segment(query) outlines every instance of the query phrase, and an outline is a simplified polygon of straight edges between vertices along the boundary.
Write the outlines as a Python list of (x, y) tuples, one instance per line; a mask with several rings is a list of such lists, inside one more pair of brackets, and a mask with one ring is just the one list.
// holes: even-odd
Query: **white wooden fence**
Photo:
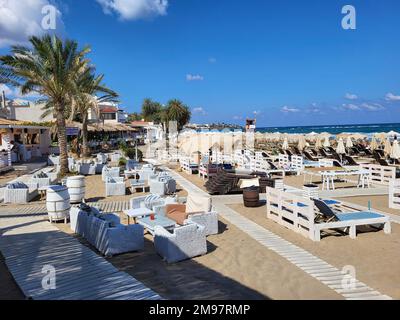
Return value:
[(314, 207), (314, 203), (312, 200), (303, 198), (303, 197), (294, 195), (290, 193), (271, 188), (267, 188), (267, 217), (280, 224), (310, 239), (314, 240), (314, 222), (315, 218)]
[(361, 168), (369, 171), (370, 181), (372, 183), (385, 185), (389, 185), (390, 180), (395, 179), (396, 177), (396, 168), (394, 167), (388, 166), (384, 166), (373, 164), (361, 164), (360, 166)]
[(394, 179), (390, 181), (389, 188), (389, 208), (394, 209), (400, 209), (400, 179)]

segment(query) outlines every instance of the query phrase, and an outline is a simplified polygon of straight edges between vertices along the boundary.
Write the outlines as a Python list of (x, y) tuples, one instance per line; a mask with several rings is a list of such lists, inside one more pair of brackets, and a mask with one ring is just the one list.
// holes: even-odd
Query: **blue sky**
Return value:
[[(267, 0), (231, 1), (223, 0), (67, 0), (55, 2), (59, 12), (59, 32), (84, 44), (92, 45), (91, 57), (99, 72), (105, 74), (106, 83), (121, 95), (122, 105), (131, 112), (140, 110), (141, 101), (147, 97), (165, 103), (172, 98), (181, 99), (193, 109), (193, 121), (203, 123), (220, 121), (243, 124), (245, 117), (257, 116), (259, 126), (279, 126), (392, 122), (400, 122), (400, 42), (398, 37), (400, 28), (400, 2), (396, 0), (352, 0), (348, 1), (298, 0), (271, 1)], [(352, 4), (356, 8), (357, 30), (344, 30), (341, 26), (342, 6)], [(20, 42), (27, 33), (25, 29), (18, 34), (7, 34), (0, 23), (0, 54), (6, 54), (13, 39)], [(49, 0), (34, 0), (41, 4)], [(26, 13), (14, 12), (17, 17)], [(26, 0), (6, 0), (10, 2)]]

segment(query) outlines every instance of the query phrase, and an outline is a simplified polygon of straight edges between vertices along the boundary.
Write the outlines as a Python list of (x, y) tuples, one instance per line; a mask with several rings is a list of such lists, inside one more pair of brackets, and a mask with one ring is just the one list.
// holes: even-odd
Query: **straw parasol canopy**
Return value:
[(392, 149), (390, 155), (391, 158), (394, 159), (399, 159), (400, 157), (400, 147), (397, 140), (396, 139), (393, 143)]
[(348, 138), (347, 136), (346, 146), (347, 148), (351, 148), (353, 147), (353, 143), (350, 135)]
[(323, 147), (321, 138), (319, 137), (318, 136), (315, 146), (317, 149), (321, 149)]
[(326, 147), (330, 147), (331, 146), (330, 141), (328, 136), (326, 136), (325, 139), (323, 146)]
[(303, 135), (299, 137), (298, 148), (301, 152), (302, 151), (306, 148), (306, 140), (304, 136)]
[(337, 153), (342, 155), (346, 153), (346, 152), (343, 139), (341, 137), (340, 139), (337, 146), (336, 151)]
[(387, 137), (387, 134), (382, 132), (383, 133), (379, 133), (375, 134), (375, 137), (381, 141), (379, 142), (383, 142)]
[(391, 153), (391, 149), (392, 149), (390, 140), (388, 137), (385, 143), (384, 151), (385, 155), (390, 155)]
[(370, 148), (372, 151), (376, 150), (378, 148), (378, 144), (376, 140), (375, 136), (373, 136), (371, 141)]
[(282, 148), (284, 150), (288, 150), (289, 148), (288, 138), (285, 138), (283, 143)]

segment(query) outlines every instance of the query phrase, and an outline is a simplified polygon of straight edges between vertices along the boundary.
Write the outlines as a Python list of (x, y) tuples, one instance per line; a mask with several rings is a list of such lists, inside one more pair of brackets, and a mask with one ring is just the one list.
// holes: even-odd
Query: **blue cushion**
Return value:
[(334, 200), (322, 200), (325, 204), (329, 205), (333, 205), (340, 204), (341, 202)]
[(383, 215), (371, 212), (355, 212), (353, 213), (346, 213), (336, 214), (337, 218), (341, 221), (357, 220), (368, 219), (380, 218), (384, 217)]
[(8, 184), (7, 188), (10, 189), (29, 189), (27, 185), (21, 182), (16, 182)]

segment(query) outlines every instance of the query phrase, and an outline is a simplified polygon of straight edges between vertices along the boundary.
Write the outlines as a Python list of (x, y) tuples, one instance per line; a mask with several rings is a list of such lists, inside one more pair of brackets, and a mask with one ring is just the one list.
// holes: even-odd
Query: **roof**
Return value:
[[(138, 130), (128, 125), (120, 123), (112, 124), (94, 123), (88, 125), (88, 131), (91, 132), (116, 132), (120, 131), (124, 132), (129, 131), (138, 131)], [(82, 124), (78, 122), (67, 122), (66, 126), (68, 127), (72, 127), (82, 129)]]
[(9, 120), (11, 119), (0, 118), (0, 127), (3, 128), (14, 128), (21, 129), (19, 128), (37, 129), (41, 129), (48, 128), (48, 126), (30, 122), (25, 121)]
[(129, 124), (135, 127), (146, 127), (150, 125), (150, 122), (140, 121), (134, 121)]
[(106, 107), (101, 107), (100, 109), (101, 113), (113, 113), (118, 112), (118, 108), (109, 106), (104, 106)]

